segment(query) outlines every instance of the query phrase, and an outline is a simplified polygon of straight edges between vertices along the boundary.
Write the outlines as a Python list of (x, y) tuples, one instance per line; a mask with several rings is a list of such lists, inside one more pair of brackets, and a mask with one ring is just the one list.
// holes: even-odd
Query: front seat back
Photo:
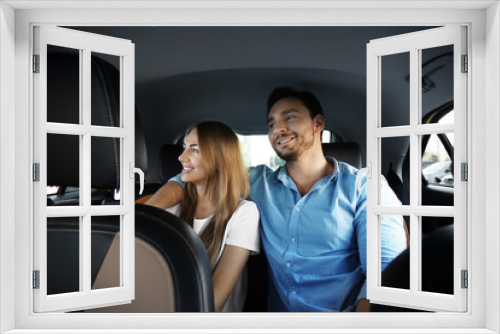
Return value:
[[(214, 304), (213, 287), (209, 259), (202, 241), (188, 224), (176, 216), (158, 208), (140, 204), (136, 204), (135, 224), (136, 230), (136, 298), (129, 304), (93, 309), (86, 312), (124, 313), (153, 312), (214, 312)], [(113, 251), (116, 245), (112, 245), (105, 260), (101, 271), (106, 271), (108, 266), (119, 262), (119, 251)], [(106, 279), (99, 274), (93, 287), (99, 289), (101, 284), (108, 286)]]

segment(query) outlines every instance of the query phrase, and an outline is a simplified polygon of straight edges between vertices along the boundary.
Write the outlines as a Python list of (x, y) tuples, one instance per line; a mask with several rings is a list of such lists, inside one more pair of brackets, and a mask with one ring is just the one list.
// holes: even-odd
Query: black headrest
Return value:
[(345, 143), (323, 143), (322, 146), (325, 157), (326, 156), (334, 157), (337, 160), (342, 162), (347, 163), (359, 169), (362, 167), (362, 159), (361, 148), (359, 144), (352, 142), (347, 142)]
[(181, 172), (182, 166), (178, 158), (182, 154), (183, 150), (182, 146), (177, 144), (164, 144), (161, 148), (160, 152), (159, 163), (159, 167), (160, 179), (162, 182), (166, 182), (172, 177), (176, 175)]
[[(135, 118), (135, 167), (140, 168), (147, 176), (148, 168), (148, 164), (147, 149), (146, 142), (142, 126), (142, 125), (136, 109)], [(138, 179), (136, 176), (136, 180)]]

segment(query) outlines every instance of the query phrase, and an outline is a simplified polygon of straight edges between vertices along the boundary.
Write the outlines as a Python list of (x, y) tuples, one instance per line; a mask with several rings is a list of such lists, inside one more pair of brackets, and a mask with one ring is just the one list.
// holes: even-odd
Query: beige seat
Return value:
[[(166, 261), (158, 250), (140, 238), (135, 237), (135, 252), (136, 256), (135, 267), (135, 289), (136, 298), (129, 304), (106, 307), (87, 310), (86, 312), (123, 313), (138, 313), (145, 312), (150, 313), (175, 312), (175, 298), (174, 289), (171, 272)], [(119, 272), (120, 248), (120, 239), (119, 232), (115, 237), (104, 260), (91, 289), (99, 289), (119, 286), (120, 282)]]

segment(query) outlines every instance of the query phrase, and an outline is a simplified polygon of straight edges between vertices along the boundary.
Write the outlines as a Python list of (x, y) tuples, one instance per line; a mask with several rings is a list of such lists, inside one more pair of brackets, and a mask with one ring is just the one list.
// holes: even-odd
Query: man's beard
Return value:
[(299, 136), (295, 135), (295, 140), (299, 140), (304, 137), (304, 140), (296, 143), (297, 145), (295, 149), (291, 151), (281, 152), (277, 150), (277, 149), (273, 147), (277, 155), (286, 162), (293, 162), (297, 160), (298, 158), (302, 153), (302, 152), (306, 151), (312, 147), (314, 143), (314, 137), (313, 135), (309, 136), (307, 136), (311, 138), (306, 138), (307, 134), (300, 137)]
[(298, 156), (298, 154), (296, 151), (285, 153), (281, 153), (277, 151), (274, 151), (277, 153), (278, 157), (285, 161), (285, 162), (289, 162), (296, 161)]

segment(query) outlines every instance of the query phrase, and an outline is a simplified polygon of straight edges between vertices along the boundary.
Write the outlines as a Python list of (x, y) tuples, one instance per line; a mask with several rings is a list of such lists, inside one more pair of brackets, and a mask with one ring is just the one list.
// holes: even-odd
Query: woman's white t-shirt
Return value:
[[(260, 217), (258, 209), (254, 202), (243, 200), (239, 204), (228, 222), (223, 238), (221, 250), (217, 258), (217, 262), (219, 261), (226, 245), (230, 245), (250, 250), (252, 256), (260, 252), (259, 223)], [(245, 270), (235, 286), (233, 291), (226, 302), (222, 310), (224, 312), (241, 312), (243, 308), (246, 297), (247, 287), (247, 276)], [(199, 236), (209, 223), (213, 216), (202, 219), (193, 219), (193, 229)], [(179, 217), (180, 212), (179, 204), (165, 210)]]

